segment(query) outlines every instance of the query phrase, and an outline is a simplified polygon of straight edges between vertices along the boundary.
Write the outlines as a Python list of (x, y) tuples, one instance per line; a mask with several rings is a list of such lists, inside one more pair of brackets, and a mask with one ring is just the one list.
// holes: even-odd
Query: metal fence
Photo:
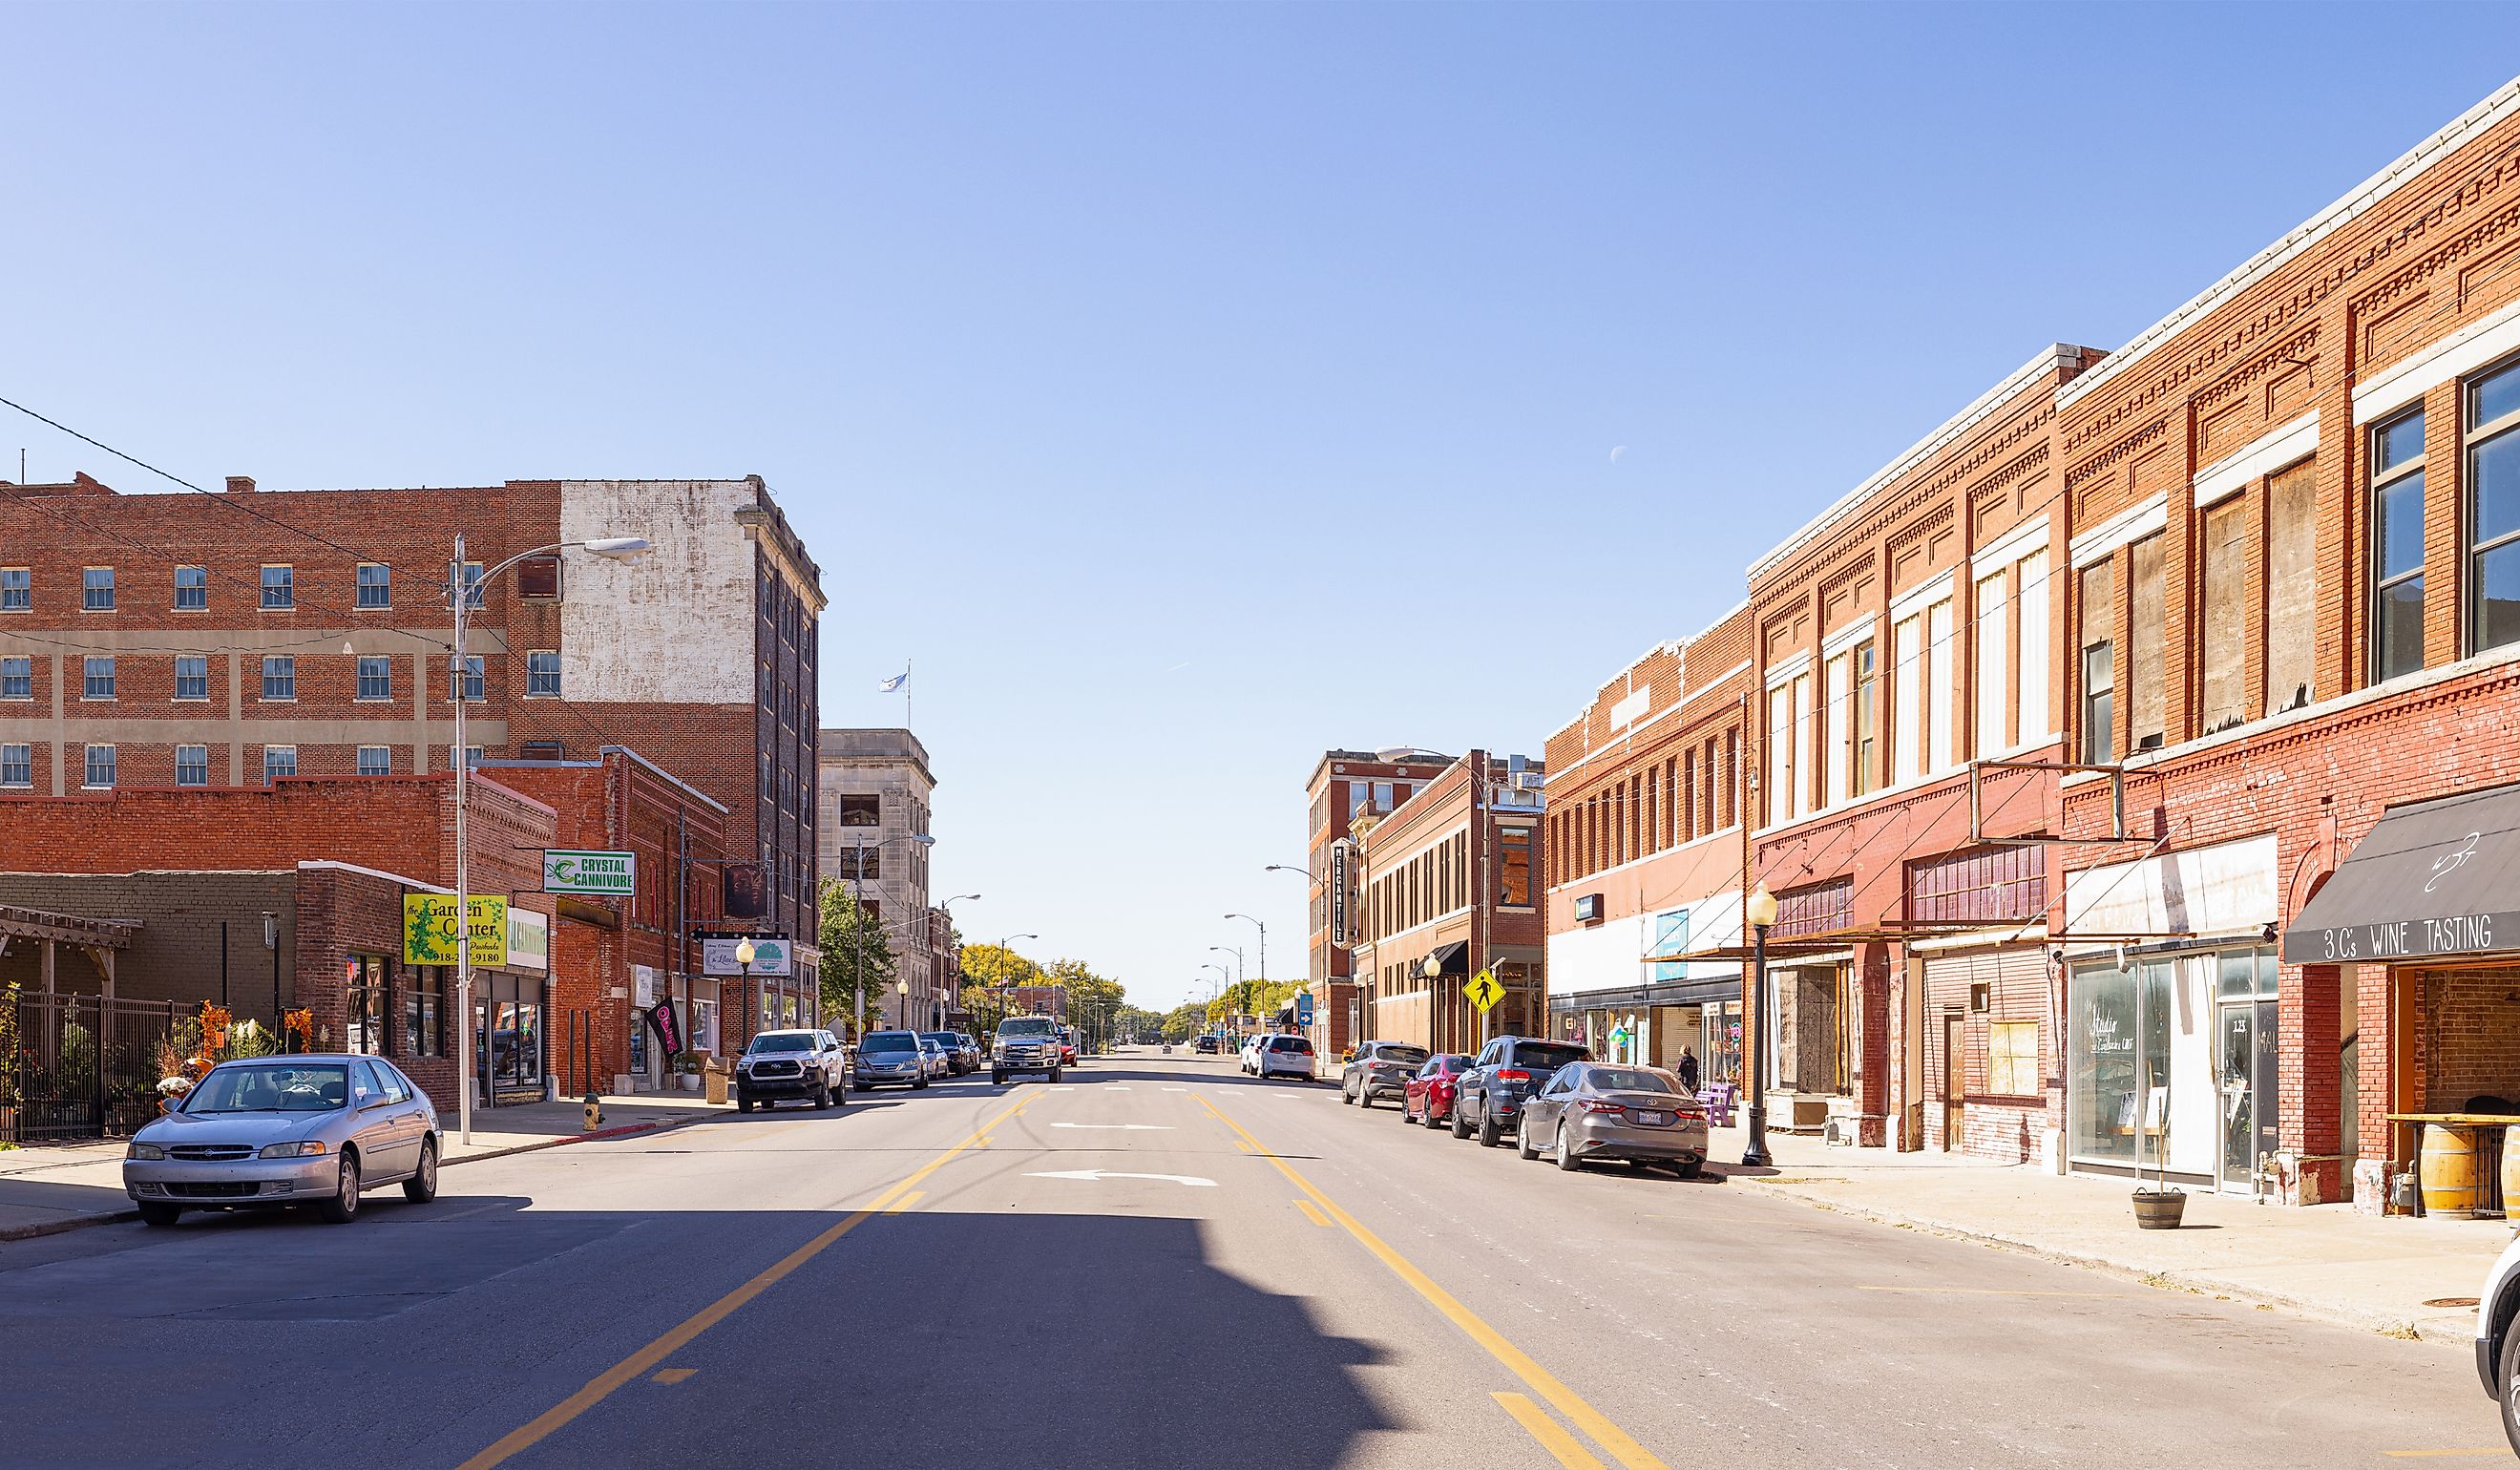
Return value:
[(10, 1137), (19, 1142), (44, 1142), (127, 1136), (158, 1115), (156, 1047), (172, 1035), (177, 1015), (175, 1003), (22, 992), (15, 1003), (17, 1054), (5, 1077), (0, 1111), (14, 1110)]

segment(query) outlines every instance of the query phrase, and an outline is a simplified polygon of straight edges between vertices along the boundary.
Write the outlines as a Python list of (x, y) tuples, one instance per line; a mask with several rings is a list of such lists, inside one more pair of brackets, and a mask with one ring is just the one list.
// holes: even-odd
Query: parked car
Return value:
[(933, 1039), (919, 1038), (919, 1047), (929, 1079), (951, 1079), (951, 1060), (944, 1047)]
[(865, 1034), (859, 1045), (853, 1070), (855, 1085), (862, 1090), (883, 1085), (898, 1085), (921, 1091), (928, 1086), (931, 1066), (916, 1033), (905, 1031), (878, 1031)]
[(1238, 1055), (1240, 1070), (1247, 1075), (1257, 1075), (1257, 1053), (1265, 1038), (1256, 1035), (1244, 1038), (1239, 1045)]
[(819, 1110), (844, 1101), (849, 1070), (846, 1050), (834, 1035), (820, 1029), (785, 1029), (755, 1034), (737, 1062), (735, 1088), (739, 1112), (750, 1112), (756, 1103), (769, 1108), (782, 1096), (809, 1101)]
[(1194, 1052), (1201, 1054), (1218, 1054), (1223, 1050), (1220, 1039), (1213, 1035), (1203, 1034), (1196, 1037), (1193, 1042)]
[(1072, 1066), (1077, 1065), (1080, 1035), (1076, 1027), (1063, 1025), (1060, 1030), (1063, 1065)]
[(2520, 1452), (2520, 1240), (2513, 1240), (2493, 1264), (2480, 1294), (2474, 1352), (2477, 1370), (2488, 1396), (2497, 1399), (2506, 1439), (2516, 1452)]
[(1562, 1067), (1523, 1107), (1517, 1128), (1517, 1151), (1526, 1161), (1552, 1151), (1560, 1170), (1575, 1171), (1591, 1158), (1618, 1159), (1639, 1167), (1659, 1163), (1675, 1166), (1682, 1178), (1696, 1178), (1709, 1150), (1704, 1105), (1685, 1091), (1678, 1077), (1663, 1069), (1639, 1065), (1581, 1062)]
[(1063, 1065), (1063, 1047), (1057, 1022), (1048, 1016), (1012, 1016), (1001, 1022), (993, 1040), (991, 1057), (992, 1085), (1004, 1086), (1012, 1074), (1040, 1073), (1054, 1083), (1060, 1081)]
[(1401, 1113), (1404, 1122), (1421, 1122), (1430, 1129), (1440, 1126), (1452, 1116), (1460, 1075), (1470, 1066), (1473, 1058), (1464, 1053), (1433, 1054), (1405, 1085)]
[(922, 1042), (934, 1042), (945, 1055), (948, 1076), (959, 1076), (976, 1067), (976, 1047), (972, 1047), (970, 1054), (966, 1053), (967, 1039), (957, 1032), (921, 1032)]
[(337, 1225), (356, 1218), (367, 1187), (399, 1181), (408, 1200), (425, 1203), (435, 1196), (441, 1134), (428, 1096), (387, 1060), (345, 1053), (231, 1060), (214, 1065), (187, 1093), (135, 1135), (126, 1149), (122, 1181), (146, 1225), (172, 1226), (184, 1211), (307, 1205)]
[(1280, 1034), (1258, 1039), (1255, 1050), (1255, 1073), (1264, 1080), (1274, 1076), (1293, 1076), (1306, 1081), (1312, 1081), (1316, 1073), (1314, 1048), (1309, 1039), (1297, 1035)]
[(1361, 1104), (1370, 1108), (1376, 1096), (1402, 1097), (1411, 1075), (1429, 1059), (1426, 1048), (1404, 1043), (1370, 1041), (1359, 1045), (1341, 1070), (1341, 1101), (1348, 1104)]
[(1469, 1137), (1474, 1130), (1481, 1145), (1493, 1147), (1503, 1141), (1524, 1100), (1547, 1084), (1561, 1066), (1590, 1059), (1589, 1049), (1581, 1045), (1507, 1035), (1491, 1041), (1459, 1079), (1450, 1129), (1456, 1138)]

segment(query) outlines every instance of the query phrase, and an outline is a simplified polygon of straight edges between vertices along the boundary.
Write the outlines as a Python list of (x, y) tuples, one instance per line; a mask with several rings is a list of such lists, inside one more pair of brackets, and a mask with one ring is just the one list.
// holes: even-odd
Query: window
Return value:
[(518, 563), (514, 570), (515, 587), (520, 598), (556, 599), (561, 595), (561, 564), (559, 557), (555, 555), (528, 558)]
[(1808, 776), (1811, 676), (1807, 673), (1776, 683), (1768, 691), (1769, 709), (1770, 779), (1768, 787), (1769, 821), (1772, 824), (1792, 820), (1809, 809), (1811, 798)]
[(0, 612), (22, 612), (30, 610), (31, 603), (30, 583), (30, 569), (23, 567), (0, 568)]
[(1823, 806), (1840, 803), (1852, 795), (1850, 783), (1853, 743), (1852, 651), (1828, 658), (1823, 667), (1822, 695), (1825, 730)]
[(1974, 582), (1975, 622), (1972, 637), (1973, 681), (1975, 705), (1974, 745), (1979, 757), (1992, 757), (2011, 744), (2008, 687), (2009, 618), (2007, 572), (1997, 571)]
[(482, 655), (468, 655), (462, 660), (461, 685), (460, 694), (458, 689), (458, 674), (452, 659), (450, 660), (449, 700), (460, 698), (467, 701), (481, 701), (484, 697), (484, 664)]
[(172, 697), (177, 700), (203, 700), (207, 699), (207, 657), (202, 655), (179, 655), (173, 661), (174, 680)]
[(32, 695), (31, 675), (31, 656), (14, 656), (0, 659), (0, 698), (17, 699), (30, 699)]
[(357, 658), (356, 681), (356, 699), (370, 701), (388, 700), (392, 697), (389, 656), (362, 655)]
[(0, 787), (31, 787), (31, 747), (26, 744), (0, 745)]
[(445, 996), (446, 984), (443, 968), (429, 965), (405, 971), (401, 1008), (402, 1022), (401, 1054), (406, 1057), (443, 1055), (439, 1019)]
[(82, 571), (82, 610), (112, 610), (114, 606), (114, 572), (112, 567), (88, 567)]
[(842, 794), (839, 799), (839, 825), (843, 827), (873, 827), (880, 824), (880, 797), (873, 794)]
[(530, 696), (558, 696), (561, 692), (561, 673), (560, 658), (557, 650), (531, 650), (526, 655), (528, 679), (526, 693)]
[(1989, 1025), (1987, 1091), (1998, 1096), (2035, 1096), (2042, 1091), (2039, 1064), (2039, 1023), (2035, 1021), (2001, 1021)]
[(2234, 496), (2199, 514), (2202, 606), (2199, 621), (2199, 664), (2201, 671), (2201, 702), (2198, 733), (2208, 735), (2245, 723), (2251, 716), (2245, 697), (2245, 637), (2253, 603), (2247, 584), (2246, 496)]
[(380, 563), (361, 563), (356, 570), (356, 607), (361, 608), (384, 608), (390, 606), (390, 571), (387, 565)]
[(84, 660), (82, 698), (96, 700), (110, 700), (115, 698), (115, 659), (112, 656), (86, 656)]
[(207, 745), (177, 745), (175, 752), (175, 780), (178, 786), (206, 786), (208, 779)]
[(2131, 749), (2141, 751), (2159, 747), (2166, 738), (2167, 686), (2165, 535), (2157, 533), (2134, 544), (2129, 553), (2129, 595), (2128, 704)]
[(2315, 567), (2314, 462), (2306, 461), (2274, 475), (2268, 486), (2266, 576), (2267, 580), (2266, 681), (2262, 708), (2272, 714), (2310, 703), (2317, 650), (2317, 575)]
[(294, 655), (271, 655), (262, 659), (261, 699), (268, 701), (294, 700)]
[(2053, 713), (2049, 701), (2049, 645), (2048, 554), (2042, 549), (2016, 562), (2015, 599), (2017, 609), (2017, 699), (2018, 740), (2027, 743), (2046, 738), (2054, 733)]
[[(383, 1052), (387, 1047), (385, 960), (381, 957), (352, 955), (345, 957), (345, 997), (344, 1050), (353, 1053), (376, 1055)], [(380, 1098), (383, 1097), (382, 1078), (378, 1078)]]
[(269, 745), (263, 749), (263, 778), (265, 785), (279, 778), (291, 778), (297, 775), (297, 754), (294, 746)]
[(2468, 384), (2469, 444), (2466, 481), (2469, 548), (2473, 567), (2468, 582), (2467, 625), (2470, 652), (2479, 652), (2520, 642), (2520, 363), (2513, 363)]
[(2113, 565), (2105, 559), (2082, 570), (2080, 611), (2084, 642), (2081, 651), (2083, 764), (2106, 764), (2114, 760), (2114, 628), (2116, 601)]
[(520, 759), (527, 760), (560, 761), (565, 757), (562, 741), (523, 741), (518, 748)]
[(110, 744), (89, 744), (84, 747), (84, 785), (93, 788), (110, 788), (115, 784), (116, 766), (115, 747)]
[[(483, 757), (483, 746), (468, 746), (464, 752), (467, 769), (477, 769)], [(448, 751), (448, 769), (452, 770), (455, 757), (455, 747), (449, 746)]]
[(2423, 668), (2424, 539), (2424, 421), (2420, 410), (2379, 426), (2372, 433), (2372, 541), (2374, 597), (2371, 662), (2374, 680), (2385, 680)]
[(838, 854), (835, 868), (837, 876), (844, 880), (876, 880), (880, 878), (880, 865), (879, 848), (875, 846), (843, 848)]
[(179, 610), (201, 610), (206, 608), (206, 572), (204, 567), (179, 565), (174, 570), (174, 609)]
[(470, 591), (469, 606), (475, 608), (482, 606), (481, 564), (477, 562), (465, 562), (462, 571), (463, 586)]
[(265, 565), (260, 568), (260, 609), (271, 610), (293, 608), (293, 568), (288, 565)]
[(1876, 649), (1873, 642), (1868, 639), (1853, 651), (1853, 739), (1850, 795), (1862, 796), (1873, 788), (1876, 756), (1877, 697)]
[[(1652, 920), (1652, 937), (1650, 954), (1657, 956), (1679, 955), (1688, 948), (1689, 911), (1680, 910), (1656, 914)], [(1688, 978), (1688, 963), (1684, 961), (1658, 962), (1652, 966), (1652, 978), (1655, 983), (1675, 982)]]
[(1393, 782), (1385, 781), (1372, 782), (1372, 798), (1374, 806), (1379, 810), (1387, 812), (1395, 806)]
[(1517, 825), (1501, 828), (1499, 835), (1502, 877), (1499, 902), (1508, 907), (1526, 907), (1532, 904), (1531, 874), (1533, 828)]
[(356, 765), (356, 774), (361, 777), (382, 777), (391, 775), (391, 749), (386, 746), (361, 746), (357, 748)]

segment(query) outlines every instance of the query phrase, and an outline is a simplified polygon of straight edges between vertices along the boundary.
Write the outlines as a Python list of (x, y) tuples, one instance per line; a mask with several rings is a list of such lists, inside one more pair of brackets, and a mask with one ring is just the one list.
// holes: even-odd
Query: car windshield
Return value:
[(875, 1052), (903, 1051), (915, 1051), (919, 1049), (919, 1041), (913, 1034), (905, 1032), (878, 1032), (867, 1034), (861, 1045), (861, 1050)]
[(182, 1110), (189, 1114), (219, 1114), (248, 1112), (320, 1112), (340, 1109), (347, 1102), (347, 1073), (344, 1065), (337, 1064), (292, 1064), (223, 1065), (214, 1068), (188, 1095)]
[(1464, 1070), (1472, 1065), (1473, 1058), (1466, 1054), (1448, 1054), (1441, 1058), (1446, 1072), (1457, 1072)]
[(1683, 1091), (1677, 1076), (1656, 1068), (1604, 1066), (1593, 1068), (1586, 1081), (1595, 1091), (1639, 1091), (1680, 1094)]
[(1424, 1049), (1413, 1046), (1392, 1044), (1379, 1047), (1376, 1059), (1407, 1064), (1422, 1064), (1430, 1054)]
[(1017, 1037), (1044, 1038), (1058, 1036), (1058, 1029), (1056, 1023), (1046, 1018), (1012, 1018), (1002, 1023), (997, 1032), (1000, 1037)]
[(1585, 1059), (1588, 1053), (1584, 1047), (1563, 1044), (1527, 1042), (1515, 1046), (1510, 1052), (1510, 1065), (1553, 1070), (1573, 1062)]
[(806, 1051), (812, 1049), (812, 1038), (806, 1033), (768, 1033), (754, 1038), (747, 1048), (755, 1053)]

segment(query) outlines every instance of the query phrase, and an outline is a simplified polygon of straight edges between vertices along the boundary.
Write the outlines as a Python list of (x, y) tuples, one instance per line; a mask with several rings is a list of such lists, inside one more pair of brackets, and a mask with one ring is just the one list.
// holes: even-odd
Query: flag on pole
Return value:
[(910, 674), (906, 667), (903, 673), (881, 683), (878, 688), (878, 692), (887, 693), (901, 691), (908, 683)]

